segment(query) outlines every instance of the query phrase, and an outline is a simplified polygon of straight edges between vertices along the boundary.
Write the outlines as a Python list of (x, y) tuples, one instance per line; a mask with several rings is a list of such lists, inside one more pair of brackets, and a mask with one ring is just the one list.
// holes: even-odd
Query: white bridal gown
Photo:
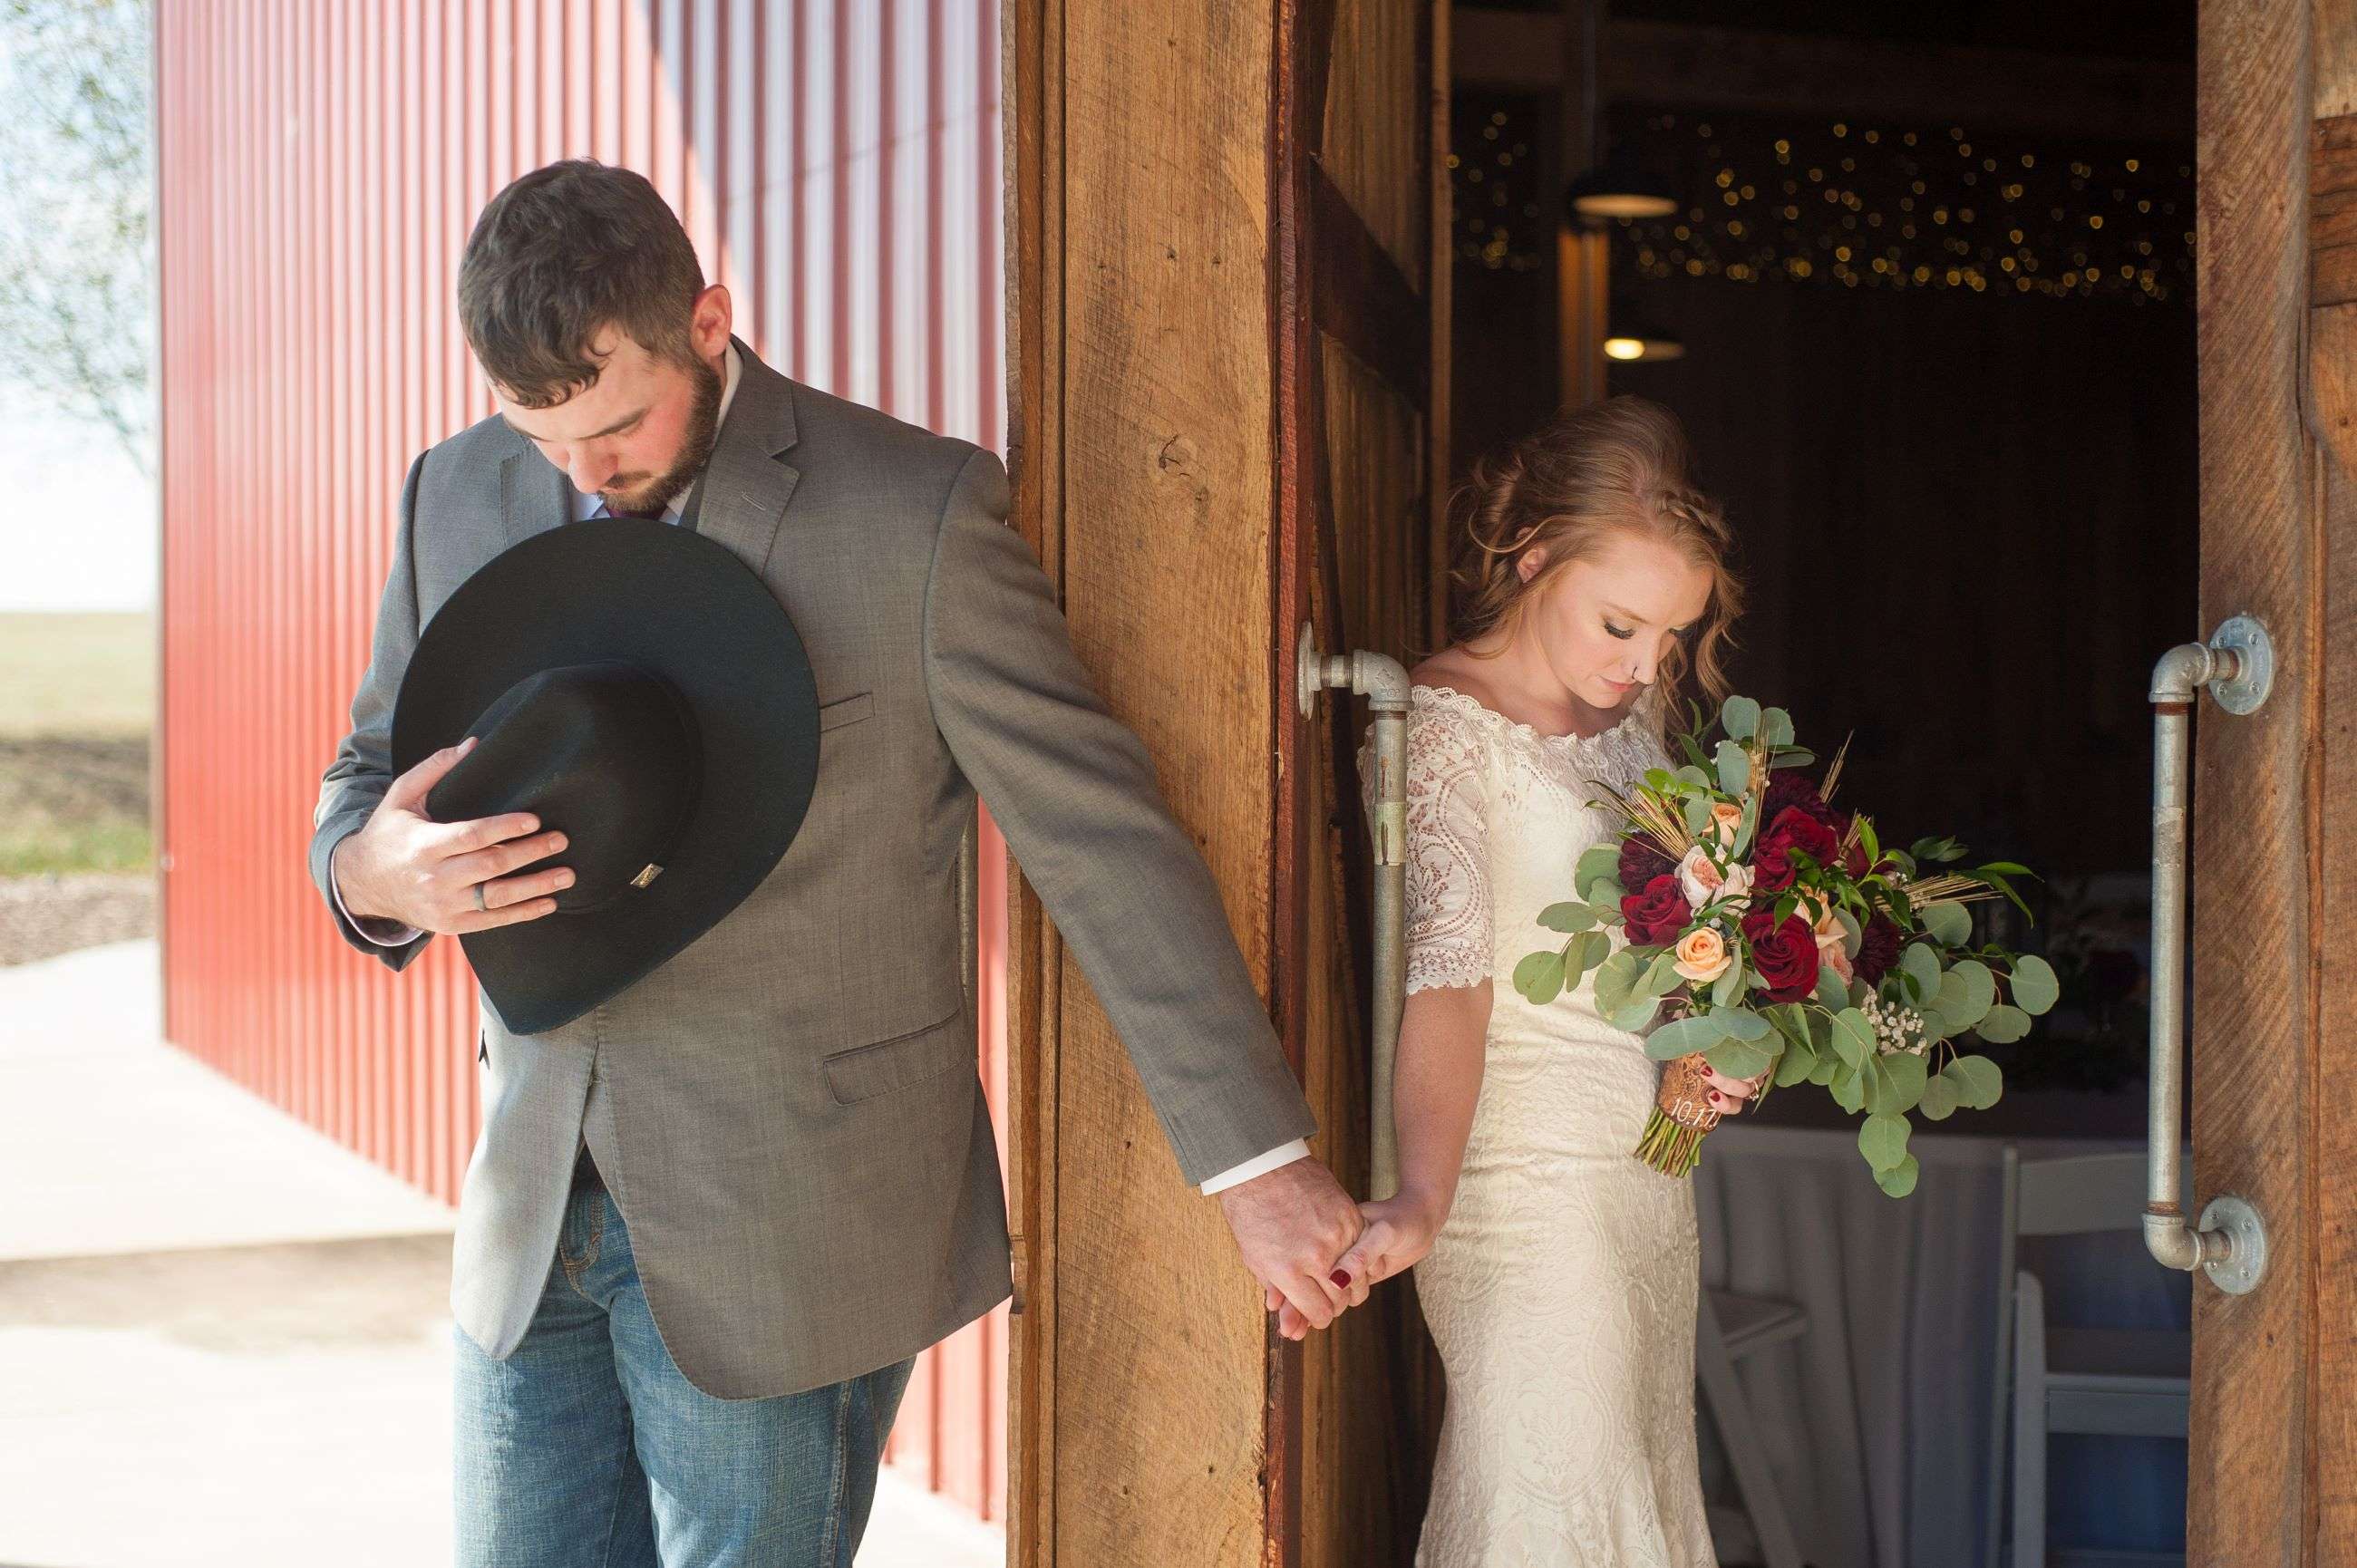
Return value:
[(1656, 1094), (1659, 1072), (1636, 1035), (1611, 1026), (1595, 1011), (1592, 971), (1576, 990), (1537, 1008), (1512, 987), (1513, 968), (1525, 954), (1564, 940), (1536, 923), (1545, 906), (1573, 897), (1577, 859), (1614, 829), (1587, 779), (1628, 788), (1650, 767), (1666, 767), (1657, 689), (1648, 686), (1616, 726), (1593, 736), (1546, 736), (1446, 687), (1414, 687), (1408, 738), (1407, 991), (1489, 982), (1493, 1000), (1482, 1081), (1453, 1210), (1415, 1275), (1423, 1309), (1446, 1367), (1446, 1411), (1417, 1568), (1706, 1568), (1714, 1563), (1697, 1474), (1693, 1391), (1698, 1249), (1691, 1182), (1660, 1176), (1632, 1156)]

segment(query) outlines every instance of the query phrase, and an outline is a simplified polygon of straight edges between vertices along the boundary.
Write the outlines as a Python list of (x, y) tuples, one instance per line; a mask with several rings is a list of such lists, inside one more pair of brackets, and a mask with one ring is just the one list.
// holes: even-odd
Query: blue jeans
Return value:
[(470, 1568), (849, 1568), (872, 1507), (878, 1461), (914, 1359), (827, 1387), (773, 1398), (724, 1401), (695, 1389), (671, 1360), (648, 1307), (619, 1209), (602, 1185), (576, 1186), (569, 1199), (556, 1255), (528, 1334), (509, 1359), (493, 1359), (454, 1326), (457, 1563)]

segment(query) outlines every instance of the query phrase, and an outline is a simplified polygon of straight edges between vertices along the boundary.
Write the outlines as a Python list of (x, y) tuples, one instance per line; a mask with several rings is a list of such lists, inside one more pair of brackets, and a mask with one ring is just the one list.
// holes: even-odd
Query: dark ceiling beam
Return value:
[[(1609, 18), (1603, 27), (1598, 86), (1604, 101), (1721, 110), (1794, 113), (1874, 124), (1959, 124), (1975, 133), (2002, 128), (2125, 140), (2162, 139), (2190, 142), (2194, 124), (2194, 81), (2191, 64), (2050, 55), (2023, 50), (1930, 45)], [(1450, 50), (1454, 79), (1461, 84), (1553, 92), (1558, 90), (1566, 46), (1559, 16), (1461, 5), (1453, 9)]]

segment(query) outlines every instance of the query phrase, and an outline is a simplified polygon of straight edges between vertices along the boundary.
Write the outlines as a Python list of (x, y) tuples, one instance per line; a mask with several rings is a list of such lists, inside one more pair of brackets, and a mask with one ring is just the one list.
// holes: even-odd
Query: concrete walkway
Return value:
[[(448, 1240), (455, 1214), (159, 1042), (156, 945), (141, 940), (0, 971), (0, 1568), (267, 1568), (272, 1565), (414, 1568), (450, 1561)], [(1002, 1536), (886, 1471), (860, 1568), (980, 1568), (1004, 1561)]]

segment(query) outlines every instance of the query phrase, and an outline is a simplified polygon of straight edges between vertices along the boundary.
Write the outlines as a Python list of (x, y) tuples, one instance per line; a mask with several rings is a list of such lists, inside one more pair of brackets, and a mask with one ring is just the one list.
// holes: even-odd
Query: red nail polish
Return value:
[(1338, 1268), (1329, 1274), (1329, 1279), (1338, 1288), (1348, 1289), (1351, 1283), (1351, 1276), (1347, 1271)]

